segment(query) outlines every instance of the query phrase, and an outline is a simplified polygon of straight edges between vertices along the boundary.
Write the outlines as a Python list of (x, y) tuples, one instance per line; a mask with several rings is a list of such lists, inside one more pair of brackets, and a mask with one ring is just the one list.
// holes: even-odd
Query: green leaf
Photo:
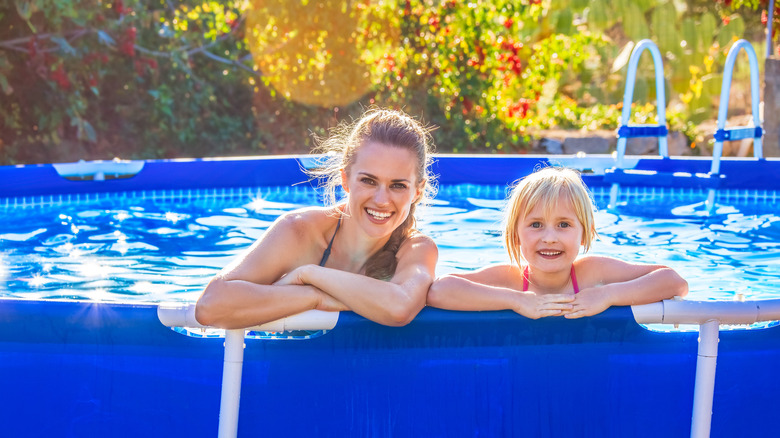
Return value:
[(681, 28), (682, 32), (682, 37), (685, 42), (686, 40), (686, 48), (691, 50), (694, 54), (698, 51), (697, 48), (699, 44), (698, 32), (695, 21), (689, 17), (688, 17), (683, 20)]
[(744, 19), (739, 15), (735, 15), (731, 20), (728, 26), (734, 26), (733, 31), (734, 35), (738, 38), (743, 38), (745, 31), (745, 24)]
[(578, 11), (583, 9), (588, 6), (589, 2), (589, 0), (572, 0), (571, 7), (573, 9)]
[(651, 28), (655, 29), (657, 45), (662, 53), (671, 52), (678, 56), (681, 54), (680, 37), (673, 23), (677, 23), (677, 13), (672, 2), (660, 5), (653, 10), (651, 17)]
[(26, 21), (29, 21), (32, 15), (33, 11), (33, 3), (29, 1), (24, 1), (15, 0), (15, 4), (17, 12), (22, 19)]
[(115, 45), (115, 41), (109, 34), (102, 30), (98, 30), (98, 41), (102, 44), (110, 46), (114, 46)]
[(11, 95), (14, 91), (12, 86), (9, 83), (6, 77), (1, 72), (0, 75), (0, 88), (3, 92), (3, 93), (7, 95)]
[(556, 17), (555, 24), (556, 32), (566, 35), (572, 34), (574, 30), (573, 21), (573, 12), (569, 8), (557, 11), (556, 12)]
[(627, 36), (637, 42), (644, 38), (648, 38), (650, 35), (643, 13), (636, 4), (630, 3), (625, 9), (623, 16), (623, 29)]
[(51, 37), (51, 40), (58, 44), (58, 45), (63, 52), (69, 55), (75, 55), (78, 53), (77, 52), (64, 38), (60, 37)]
[(93, 127), (88, 121), (84, 120), (83, 121), (83, 128), (86, 134), (86, 138), (91, 142), (96, 142), (97, 138), (96, 133)]
[(607, 10), (606, 0), (591, 0), (590, 5), (588, 9), (587, 18), (589, 26), (590, 27), (595, 30), (604, 30), (609, 24), (609, 18)]
[(702, 45), (699, 47), (706, 50), (712, 44), (712, 39), (716, 32), (717, 22), (714, 16), (710, 12), (706, 12), (702, 14), (699, 25), (699, 30), (698, 35), (702, 36), (701, 41)]

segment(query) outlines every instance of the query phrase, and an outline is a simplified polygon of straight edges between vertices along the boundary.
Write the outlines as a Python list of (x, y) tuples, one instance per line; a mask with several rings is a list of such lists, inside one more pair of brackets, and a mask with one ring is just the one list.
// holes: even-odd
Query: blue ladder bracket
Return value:
[(759, 126), (754, 127), (734, 128), (723, 129), (719, 129), (715, 132), (714, 137), (715, 140), (720, 142), (727, 141), (733, 141), (751, 138), (761, 138), (763, 134), (763, 129)]
[(650, 187), (654, 186), (659, 187), (676, 187), (687, 188), (718, 189), (725, 179), (725, 175), (720, 174), (702, 173), (674, 172), (661, 172), (649, 170), (641, 170), (612, 168), (610, 169), (605, 169), (604, 177), (604, 181), (608, 183), (630, 186)]
[(651, 124), (649, 125), (623, 125), (618, 128), (617, 133), (617, 138), (630, 138), (653, 137), (666, 137), (668, 134), (668, 130), (667, 125)]

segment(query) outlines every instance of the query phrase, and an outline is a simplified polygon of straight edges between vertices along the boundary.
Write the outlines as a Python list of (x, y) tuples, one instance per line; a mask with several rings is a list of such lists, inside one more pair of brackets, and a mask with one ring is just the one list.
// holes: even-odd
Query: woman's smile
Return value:
[(421, 193), (421, 189), (417, 175), (417, 166), (414, 154), (408, 149), (377, 143), (367, 143), (357, 153), (354, 161), (342, 175), (344, 189), (348, 192), (348, 212), (363, 212), (355, 215), (357, 222), (366, 234), (375, 238), (383, 238), (388, 236), (407, 219), (412, 204)]

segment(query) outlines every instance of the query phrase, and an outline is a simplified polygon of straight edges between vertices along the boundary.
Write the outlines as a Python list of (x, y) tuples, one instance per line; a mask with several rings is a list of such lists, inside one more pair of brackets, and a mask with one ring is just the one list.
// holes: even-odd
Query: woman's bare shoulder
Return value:
[(337, 210), (333, 208), (323, 207), (305, 207), (282, 214), (273, 224), (273, 228), (280, 228), (280, 231), (294, 232), (301, 236), (305, 236), (322, 232), (322, 230), (330, 226), (338, 220), (339, 215)]

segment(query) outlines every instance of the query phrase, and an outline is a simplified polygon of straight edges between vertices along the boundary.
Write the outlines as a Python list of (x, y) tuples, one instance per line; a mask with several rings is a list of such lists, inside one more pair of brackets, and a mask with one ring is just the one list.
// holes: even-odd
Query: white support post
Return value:
[(244, 349), (244, 343), (245, 329), (236, 329), (234, 330), (226, 330), (225, 337), (225, 349), (222, 386), (219, 420), (218, 438), (235, 438), (237, 434), (238, 421)]
[(710, 436), (715, 377), (718, 350), (719, 332), (719, 320), (708, 320), (700, 325), (697, 363), (695, 381), (691, 433), (691, 438), (704, 438)]

